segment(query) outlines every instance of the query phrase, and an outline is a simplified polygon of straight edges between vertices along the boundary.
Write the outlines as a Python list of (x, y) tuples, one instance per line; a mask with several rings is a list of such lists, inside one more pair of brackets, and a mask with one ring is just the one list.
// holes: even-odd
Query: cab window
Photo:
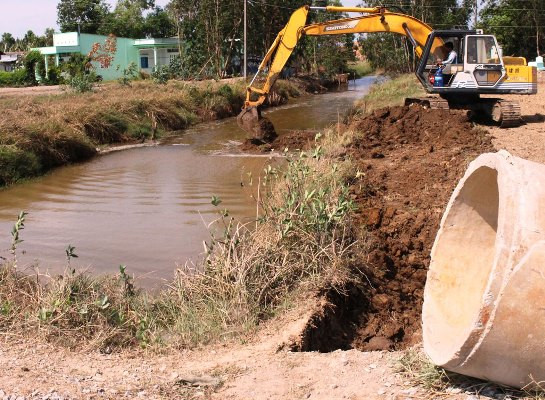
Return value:
[(461, 55), (459, 51), (460, 47), (460, 39), (457, 37), (449, 37), (445, 36), (443, 37), (435, 37), (430, 50), (426, 64), (428, 68), (434, 66), (438, 61), (442, 61), (448, 58), (449, 53), (449, 49), (444, 45), (450, 41), (453, 45), (453, 49), (457, 54), (457, 63), (461, 63)]
[(499, 53), (495, 40), (492, 36), (471, 36), (467, 38), (467, 63), (472, 64), (501, 64)]

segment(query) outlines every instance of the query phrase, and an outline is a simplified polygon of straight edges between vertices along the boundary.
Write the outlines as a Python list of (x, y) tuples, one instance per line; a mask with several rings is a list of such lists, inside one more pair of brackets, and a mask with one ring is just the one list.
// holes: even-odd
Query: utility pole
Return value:
[(474, 28), (477, 29), (478, 17), (478, 0), (475, 0), (475, 4), (474, 21)]
[(244, 0), (244, 77), (246, 81), (247, 75), (247, 0)]

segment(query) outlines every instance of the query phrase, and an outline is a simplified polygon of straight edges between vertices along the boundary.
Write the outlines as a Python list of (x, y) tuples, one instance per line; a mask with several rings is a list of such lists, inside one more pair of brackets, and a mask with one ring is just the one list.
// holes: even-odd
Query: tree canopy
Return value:
[(6, 32), (2, 34), (0, 42), (0, 50), (4, 52), (17, 51), (28, 51), (32, 48), (38, 47), (53, 46), (53, 28), (47, 28), (44, 33), (44, 35), (36, 35), (32, 30), (28, 30), (22, 38), (16, 38), (10, 33)]
[(102, 0), (59, 0), (57, 7), (57, 22), (62, 32), (79, 31), (83, 33), (89, 33), (93, 34), (97, 33), (101, 26), (104, 22), (109, 12), (109, 6)]
[(523, 56), (529, 59), (534, 59), (537, 55), (542, 55), (544, 50), (545, 24), (545, 0), (493, 0), (486, 2), (480, 14), (481, 19), (479, 26), (485, 30), (485, 32), (495, 34), (503, 50), (503, 55)]

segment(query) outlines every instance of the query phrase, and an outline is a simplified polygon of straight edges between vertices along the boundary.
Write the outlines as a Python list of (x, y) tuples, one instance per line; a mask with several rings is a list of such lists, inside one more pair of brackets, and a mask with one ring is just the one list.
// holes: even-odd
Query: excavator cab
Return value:
[[(474, 30), (438, 30), (431, 33), (428, 37), (417, 73), (418, 78), (428, 92), (433, 93), (446, 94), (455, 92), (462, 93), (499, 93), (495, 86), (506, 76), (506, 71), (496, 39), (493, 35), (484, 35)], [(444, 65), (439, 63), (446, 59), (448, 54), (447, 43), (451, 43), (457, 56), (455, 62)], [(433, 79), (438, 69), (442, 69), (443, 79), (443, 84), (438, 86)]]

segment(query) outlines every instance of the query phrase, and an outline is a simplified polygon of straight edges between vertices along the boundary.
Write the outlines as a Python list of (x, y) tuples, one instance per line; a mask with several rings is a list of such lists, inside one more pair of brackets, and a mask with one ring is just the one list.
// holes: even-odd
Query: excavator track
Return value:
[(512, 101), (499, 100), (494, 106), (492, 113), (492, 119), (497, 122), (500, 123), (500, 127), (503, 128), (515, 127), (520, 126), (522, 122), (521, 116), (521, 112), (520, 103)]
[(450, 104), (448, 100), (440, 97), (429, 96), (421, 98), (405, 98), (405, 105), (418, 104), (426, 108), (447, 110), (452, 109), (458, 109), (469, 110), (474, 113), (484, 113), (502, 128), (518, 127), (522, 124), (520, 104), (518, 102), (489, 98), (481, 99), (472, 103), (461, 104), (459, 103)]
[(409, 106), (413, 104), (418, 104), (425, 108), (436, 109), (440, 109), (449, 110), (450, 108), (448, 101), (439, 97), (435, 97), (429, 96), (431, 97), (417, 98), (405, 98), (405, 106)]

